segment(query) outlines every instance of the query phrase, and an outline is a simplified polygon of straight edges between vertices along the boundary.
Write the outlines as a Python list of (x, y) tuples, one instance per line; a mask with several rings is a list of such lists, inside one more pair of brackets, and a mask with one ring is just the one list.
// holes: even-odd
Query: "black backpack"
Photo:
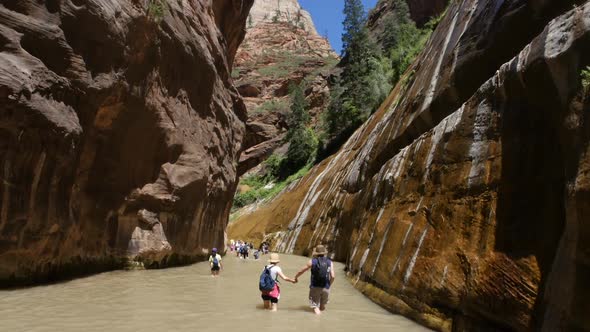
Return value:
[(311, 270), (312, 278), (312, 285), (315, 287), (325, 287), (328, 285), (330, 278), (330, 260), (326, 257), (319, 257), (314, 260)]

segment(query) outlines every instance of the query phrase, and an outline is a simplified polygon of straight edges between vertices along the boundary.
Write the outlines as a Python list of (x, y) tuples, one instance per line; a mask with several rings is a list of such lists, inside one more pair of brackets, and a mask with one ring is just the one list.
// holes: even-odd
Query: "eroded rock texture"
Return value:
[(49, 280), (117, 267), (129, 256), (154, 267), (198, 260), (208, 247), (223, 244), (225, 227), (236, 182), (236, 166), (244, 132), (245, 108), (230, 79), (233, 56), (245, 33), (245, 22), (253, 0), (187, 0), (173, 1), (107, 0), (68, 1), (4, 0), (0, 6), (0, 252), (0, 286)]
[[(327, 106), (329, 98), (328, 78), (330, 71), (339, 60), (326, 39), (318, 35), (308, 13), (300, 8), (297, 0), (286, 1), (256, 0), (251, 12), (246, 36), (236, 56), (235, 68), (232, 74), (239, 92), (244, 99), (248, 112), (248, 118), (244, 143), (245, 152), (241, 155), (238, 171), (241, 176), (248, 171), (255, 172), (261, 170), (256, 168), (273, 153), (278, 151), (284, 153), (287, 149), (284, 138), (289, 125), (287, 119), (290, 112), (290, 86), (304, 83), (313, 127), (318, 124), (320, 114)], [(302, 19), (297, 22), (292, 13), (300, 13)], [(274, 15), (279, 15), (274, 19), (269, 19)]]
[(349, 274), (355, 286), (381, 305), (411, 317), (435, 329), (446, 331), (590, 331), (588, 284), (590, 268), (589, 250), (590, 164), (590, 96), (579, 75), (590, 63), (590, 3), (567, 1), (527, 1), (468, 0), (453, 2), (426, 48), (378, 112), (356, 132), (337, 154), (315, 167), (310, 174), (265, 207), (237, 221), (228, 232), (234, 237), (271, 239), (277, 251), (306, 254), (318, 243), (328, 244), (334, 257), (347, 263)]

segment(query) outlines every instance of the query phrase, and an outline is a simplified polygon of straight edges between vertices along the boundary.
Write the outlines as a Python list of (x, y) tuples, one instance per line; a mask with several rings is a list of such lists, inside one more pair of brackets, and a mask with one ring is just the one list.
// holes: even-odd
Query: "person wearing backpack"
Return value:
[(217, 248), (213, 248), (212, 250), (212, 254), (210, 255), (209, 260), (211, 268), (211, 273), (212, 277), (217, 277), (219, 274), (220, 269), (222, 269), (221, 257), (217, 252)]
[(261, 292), (261, 296), (264, 304), (264, 308), (273, 311), (277, 311), (278, 307), (278, 303), (280, 296), (280, 289), (278, 279), (279, 275), (284, 280), (295, 284), (296, 280), (288, 277), (283, 274), (281, 267), (278, 266), (280, 259), (278, 254), (272, 253), (269, 260), (269, 264), (266, 265), (260, 276), (259, 288)]
[(249, 248), (247, 244), (245, 242), (240, 249), (240, 253), (243, 259), (247, 259), (248, 257), (249, 252)]
[(318, 315), (325, 310), (329, 299), (331, 285), (333, 285), (335, 279), (335, 275), (332, 261), (327, 257), (327, 251), (324, 245), (317, 245), (312, 254), (313, 258), (295, 275), (295, 281), (297, 282), (300, 275), (311, 269), (311, 278), (309, 295), (310, 305), (316, 315)]

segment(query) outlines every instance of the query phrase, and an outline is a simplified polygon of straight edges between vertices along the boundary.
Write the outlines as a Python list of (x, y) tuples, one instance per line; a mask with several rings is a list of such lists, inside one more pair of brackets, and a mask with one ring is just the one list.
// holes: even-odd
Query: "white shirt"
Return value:
[(267, 265), (267, 268), (269, 268), (271, 276), (273, 279), (274, 280), (278, 280), (278, 277), (279, 273), (282, 273), (282, 270), (280, 266), (269, 264), (271, 265)]

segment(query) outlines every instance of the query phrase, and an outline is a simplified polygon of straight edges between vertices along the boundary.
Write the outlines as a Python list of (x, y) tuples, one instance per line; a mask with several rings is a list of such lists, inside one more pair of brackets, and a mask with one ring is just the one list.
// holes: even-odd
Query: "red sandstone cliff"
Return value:
[(5, 0), (0, 7), (0, 225), (0, 286), (43, 281), (118, 267), (129, 257), (144, 261), (150, 268), (198, 260), (210, 246), (223, 246), (225, 228), (236, 183), (236, 166), (244, 133), (245, 107), (231, 81), (230, 75), (234, 54), (245, 33), (245, 22), (253, 0), (177, 1), (98, 0), (78, 1)]
[(289, 87), (293, 84), (299, 84), (306, 80), (306, 97), (310, 106), (309, 111), (314, 123), (328, 103), (329, 91), (327, 78), (330, 71), (338, 61), (338, 57), (334, 52), (326, 39), (318, 35), (309, 14), (301, 9), (297, 0), (290, 0), (278, 2), (271, 0), (260, 0), (255, 2), (247, 24), (248, 30), (245, 39), (238, 51), (235, 68), (233, 74), (236, 86), (243, 97), (248, 111), (248, 118), (244, 143), (244, 150), (237, 169), (240, 175), (260, 164), (274, 152), (284, 146), (284, 136), (288, 128), (287, 119), (290, 109)]
[(582, 83), (580, 75), (590, 64), (590, 2), (468, 0), (453, 2), (423, 52), (376, 114), (352, 136), (339, 152), (313, 169), (310, 174), (260, 210), (236, 221), (227, 232), (238, 238), (271, 240), (276, 251), (307, 254), (318, 243), (328, 244), (335, 259), (347, 262), (349, 274), (357, 288), (390, 310), (404, 314), (442, 331), (590, 331), (587, 273), (590, 267), (587, 248), (590, 199), (590, 169), (589, 82)]

